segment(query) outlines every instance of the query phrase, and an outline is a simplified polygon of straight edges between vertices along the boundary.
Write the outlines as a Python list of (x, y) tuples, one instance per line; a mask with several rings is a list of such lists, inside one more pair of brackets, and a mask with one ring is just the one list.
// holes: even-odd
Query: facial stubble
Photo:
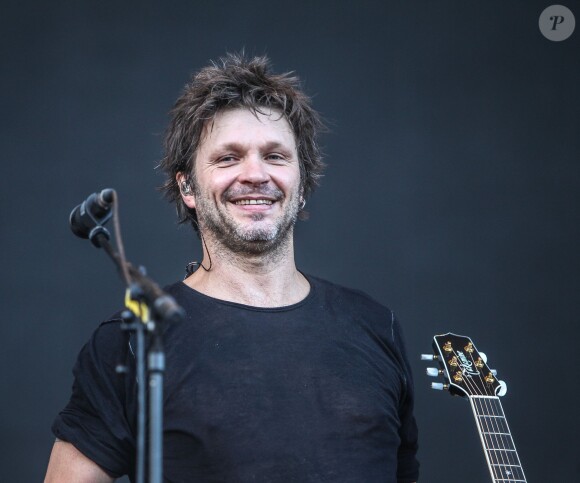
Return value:
[[(282, 192), (276, 188), (267, 188), (257, 191), (253, 190), (252, 194), (262, 194), (276, 199), (275, 203), (287, 203), (281, 217), (266, 226), (255, 226), (245, 227), (236, 221), (227, 208), (228, 200), (245, 193), (226, 191), (221, 198), (219, 206), (211, 197), (203, 194), (196, 185), (194, 189), (196, 198), (196, 211), (202, 235), (213, 238), (220, 245), (235, 255), (262, 256), (275, 257), (281, 255), (286, 249), (292, 236), (299, 209), (299, 194), (295, 193), (289, 198), (284, 197)], [(249, 217), (252, 223), (259, 223), (268, 217), (262, 213), (253, 213)]]

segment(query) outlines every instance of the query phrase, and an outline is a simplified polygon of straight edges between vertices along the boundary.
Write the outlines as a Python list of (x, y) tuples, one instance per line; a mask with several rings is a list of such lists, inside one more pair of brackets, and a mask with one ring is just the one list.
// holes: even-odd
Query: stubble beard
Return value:
[[(282, 192), (276, 190), (277, 203), (288, 202), (281, 217), (266, 226), (253, 226), (247, 227), (237, 222), (225, 207), (228, 199), (232, 194), (225, 192), (220, 207), (216, 206), (211, 198), (200, 193), (196, 193), (197, 204), (196, 209), (200, 229), (203, 236), (212, 238), (222, 247), (235, 256), (266, 256), (270, 258), (277, 258), (285, 253), (289, 249), (294, 225), (297, 219), (299, 208), (299, 197), (297, 193), (288, 200), (282, 197)], [(255, 213), (249, 217), (252, 222), (259, 223), (267, 217), (261, 213)]]

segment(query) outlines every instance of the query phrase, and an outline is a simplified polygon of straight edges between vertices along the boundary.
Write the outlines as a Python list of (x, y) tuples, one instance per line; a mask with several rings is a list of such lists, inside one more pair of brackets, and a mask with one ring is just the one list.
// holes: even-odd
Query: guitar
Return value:
[(444, 375), (445, 383), (432, 383), (432, 389), (446, 389), (453, 395), (467, 397), (470, 403), (484, 450), (487, 463), (493, 482), (527, 482), (499, 397), (505, 395), (507, 388), (505, 382), (497, 380), (495, 371), (488, 368), (487, 359), (484, 353), (478, 352), (470, 338), (450, 333), (435, 336), (433, 340), (434, 355), (424, 354), (420, 357), (424, 360), (437, 360), (441, 368), (427, 368), (427, 375), (432, 376)]

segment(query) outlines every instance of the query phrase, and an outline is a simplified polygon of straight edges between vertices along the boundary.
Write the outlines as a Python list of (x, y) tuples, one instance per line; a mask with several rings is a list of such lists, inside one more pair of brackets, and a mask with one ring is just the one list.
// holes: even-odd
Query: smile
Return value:
[(243, 200), (239, 200), (235, 201), (236, 206), (237, 205), (271, 205), (273, 202), (271, 200), (261, 199), (245, 199)]

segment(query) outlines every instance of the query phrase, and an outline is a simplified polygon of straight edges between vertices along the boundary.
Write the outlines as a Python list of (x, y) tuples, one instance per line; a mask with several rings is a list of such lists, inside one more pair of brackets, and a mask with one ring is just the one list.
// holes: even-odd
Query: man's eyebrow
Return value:
[(265, 151), (274, 150), (279, 149), (284, 151), (291, 150), (291, 147), (277, 141), (273, 141), (266, 143), (262, 149)]
[(240, 151), (244, 149), (244, 147), (241, 143), (235, 142), (229, 142), (217, 146), (212, 150), (213, 152), (230, 151), (236, 151), (236, 152)]
[[(234, 142), (228, 142), (221, 145), (215, 147), (212, 151), (212, 153), (216, 153), (226, 151), (240, 152), (245, 150), (246, 146), (241, 143), (233, 141)], [(259, 147), (261, 151), (279, 150), (286, 151), (292, 151), (291, 147), (287, 146), (279, 141), (270, 141)]]

